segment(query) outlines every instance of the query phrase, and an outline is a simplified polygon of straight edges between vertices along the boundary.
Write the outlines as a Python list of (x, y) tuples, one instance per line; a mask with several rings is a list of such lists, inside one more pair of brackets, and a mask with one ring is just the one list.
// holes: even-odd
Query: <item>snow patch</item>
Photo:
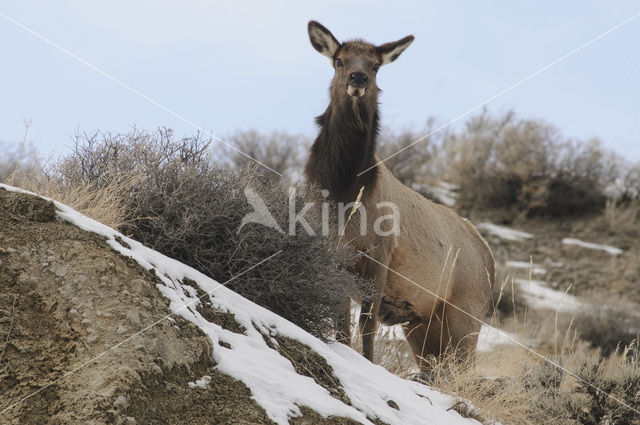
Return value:
[(593, 243), (585, 242), (577, 239), (569, 238), (562, 239), (562, 244), (567, 245), (573, 245), (578, 246), (589, 249), (596, 250), (601, 250), (606, 252), (612, 255), (619, 255), (623, 253), (623, 250), (612, 246), (604, 245)]
[(380, 325), (379, 327), (381, 335), (390, 339), (405, 339), (404, 331), (403, 330), (402, 325), (396, 325), (392, 326)]
[(493, 351), (497, 347), (501, 345), (516, 345), (520, 338), (516, 335), (494, 327), (484, 324), (483, 324), (478, 336), (477, 346), (477, 350), (485, 352)]
[(439, 202), (449, 207), (453, 207), (457, 201), (458, 195), (456, 191), (460, 186), (443, 181), (439, 181), (434, 185), (423, 183), (412, 183), (411, 188), (419, 192), (426, 193)]
[(212, 377), (208, 375), (204, 375), (199, 379), (194, 382), (189, 382), (187, 383), (189, 387), (190, 388), (194, 389), (195, 388), (199, 388), (206, 389), (210, 383)]
[[(170, 302), (169, 307), (172, 312), (197, 325), (210, 339), (214, 347), (213, 354), (217, 370), (242, 382), (250, 389), (252, 396), (274, 422), (281, 425), (288, 424), (289, 418), (302, 415), (299, 406), (307, 406), (325, 418), (335, 416), (350, 418), (360, 423), (372, 425), (368, 417), (375, 418), (391, 425), (433, 424), (454, 425), (467, 425), (478, 422), (462, 417), (456, 412), (448, 410), (456, 400), (422, 384), (401, 379), (380, 366), (370, 363), (354, 350), (340, 343), (325, 344), (288, 321), (240, 296), (223, 285), (192, 268), (157, 252), (86, 216), (52, 199), (57, 209), (58, 217), (88, 231), (104, 236), (109, 245), (124, 256), (130, 257), (148, 270), (153, 270), (161, 281), (155, 286)], [(291, 362), (267, 345), (262, 336), (275, 334), (296, 340), (308, 346), (326, 360), (351, 403), (347, 405), (334, 397), (311, 378), (297, 374)], [(236, 321), (247, 330), (244, 334), (235, 333), (207, 320), (195, 309), (199, 301), (187, 285), (180, 284), (186, 278), (195, 282), (215, 306), (233, 314)], [(0, 184), (4, 189), (35, 195), (30, 192)], [(206, 383), (204, 376), (192, 384), (196, 386)], [(393, 400), (399, 409), (389, 407), (388, 400)], [(126, 242), (124, 247), (116, 238)]]
[(522, 292), (522, 294), (530, 307), (536, 309), (550, 309), (559, 312), (565, 312), (567, 313), (576, 311), (584, 305), (573, 296), (547, 287), (545, 282), (541, 281), (515, 278), (514, 281), (518, 286)]
[(528, 262), (516, 261), (508, 261), (505, 263), (506, 267), (518, 269), (532, 270), (531, 271), (532, 274), (546, 274), (548, 270), (539, 265), (534, 263), (532, 264)]
[(507, 227), (496, 225), (492, 223), (487, 222), (483, 222), (475, 226), (479, 229), (485, 230), (490, 234), (498, 237), (505, 240), (516, 241), (522, 241), (526, 239), (531, 239), (534, 237), (532, 234), (521, 231), (515, 230)]

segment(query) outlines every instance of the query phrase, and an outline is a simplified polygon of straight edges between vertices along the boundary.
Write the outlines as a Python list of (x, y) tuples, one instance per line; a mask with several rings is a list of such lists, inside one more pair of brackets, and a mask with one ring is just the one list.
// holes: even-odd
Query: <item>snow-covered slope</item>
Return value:
[[(250, 389), (252, 396), (274, 422), (287, 425), (289, 418), (301, 415), (301, 407), (308, 407), (324, 417), (335, 416), (350, 418), (364, 424), (372, 424), (371, 418), (390, 424), (435, 424), (452, 425), (478, 423), (473, 420), (464, 418), (449, 408), (455, 403), (454, 399), (424, 385), (404, 380), (369, 362), (356, 352), (340, 343), (325, 344), (284, 319), (236, 294), (218, 282), (179, 262), (154, 251), (108, 227), (80, 214), (71, 208), (54, 201), (59, 217), (85, 230), (104, 236), (111, 247), (123, 255), (131, 258), (148, 270), (153, 270), (162, 282), (156, 286), (169, 301), (171, 311), (196, 325), (210, 338), (214, 348), (213, 355), (218, 370), (242, 382)], [(335, 397), (312, 378), (298, 374), (290, 360), (282, 356), (277, 349), (277, 336), (293, 339), (309, 347), (326, 360), (348, 399), (348, 404)], [(229, 312), (244, 329), (242, 333), (233, 332), (205, 319), (196, 309), (203, 302), (211, 303), (216, 310)], [(195, 388), (209, 385), (206, 376), (189, 386)], [(193, 283), (206, 294), (199, 297)], [(0, 185), (7, 190), (25, 192), (9, 186)], [(189, 284), (183, 284), (186, 279), (190, 280)]]

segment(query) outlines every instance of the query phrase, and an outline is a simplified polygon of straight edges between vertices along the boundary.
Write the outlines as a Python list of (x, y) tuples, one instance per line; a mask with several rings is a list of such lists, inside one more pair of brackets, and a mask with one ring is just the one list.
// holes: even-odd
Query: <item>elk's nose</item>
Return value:
[(350, 81), (357, 85), (361, 85), (367, 81), (367, 76), (365, 73), (361, 72), (354, 72), (350, 74)]

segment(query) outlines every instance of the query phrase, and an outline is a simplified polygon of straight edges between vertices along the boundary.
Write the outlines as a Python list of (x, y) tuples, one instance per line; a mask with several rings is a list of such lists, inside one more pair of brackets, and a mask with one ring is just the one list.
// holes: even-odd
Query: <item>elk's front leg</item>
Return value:
[(362, 336), (363, 356), (373, 363), (374, 339), (377, 328), (377, 318), (384, 289), (387, 279), (387, 268), (385, 267), (388, 263), (388, 254), (380, 255), (376, 259), (378, 262), (369, 259), (366, 264), (363, 277), (374, 280), (374, 289), (373, 293), (364, 298), (362, 302), (359, 323), (359, 328)]

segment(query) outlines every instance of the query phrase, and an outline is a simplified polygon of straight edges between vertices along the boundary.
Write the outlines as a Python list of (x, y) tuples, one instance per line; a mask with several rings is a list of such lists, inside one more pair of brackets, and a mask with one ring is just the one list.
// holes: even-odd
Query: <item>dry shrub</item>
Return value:
[(623, 236), (634, 241), (640, 239), (640, 199), (635, 199), (621, 202), (617, 202), (614, 198), (607, 201), (603, 216), (600, 220), (595, 220), (593, 224), (597, 230), (603, 230), (610, 234)]
[[(93, 185), (99, 187), (127, 175), (136, 175), (135, 183), (128, 190), (123, 231), (145, 244), (218, 280), (240, 294), (290, 320), (316, 336), (325, 337), (331, 333), (334, 321), (350, 295), (357, 296), (364, 285), (345, 268), (353, 258), (351, 253), (336, 249), (335, 242), (319, 236), (309, 235), (298, 225), (296, 234), (292, 236), (263, 225), (250, 223), (239, 229), (244, 216), (253, 211), (245, 196), (245, 189), (250, 188), (259, 195), (278, 224), (286, 232), (289, 228), (289, 200), (292, 195), (299, 211), (304, 203), (299, 193), (291, 195), (288, 188), (271, 178), (267, 178), (254, 169), (235, 170), (221, 169), (214, 166), (207, 150), (210, 142), (200, 136), (175, 140), (170, 130), (161, 129), (151, 133), (135, 130), (126, 134), (88, 134), (78, 136), (75, 151), (56, 165), (61, 178), (71, 186)], [(245, 273), (248, 269), (275, 254), (271, 259)]]
[[(251, 158), (255, 159), (263, 164), (284, 175), (288, 181), (293, 182), (300, 180), (303, 170), (304, 158), (310, 145), (310, 141), (307, 137), (300, 135), (294, 135), (281, 132), (263, 133), (252, 130), (248, 131), (241, 131), (229, 138), (229, 143), (237, 149), (224, 146), (223, 161), (233, 168), (245, 168), (256, 164)], [(276, 174), (262, 166), (258, 166), (257, 170), (268, 177), (272, 177)]]
[(0, 183), (6, 183), (7, 179), (14, 177), (22, 172), (22, 170), (29, 170), (35, 166), (38, 162), (37, 151), (33, 145), (29, 141), (29, 131), (31, 124), (30, 120), (23, 119), (23, 123), (25, 128), (23, 140), (19, 143), (12, 143), (0, 141), (0, 152), (3, 152), (0, 156)]
[(560, 217), (602, 211), (606, 199), (605, 188), (615, 179), (618, 161), (601, 147), (597, 140), (581, 143), (563, 139), (557, 129), (540, 121), (532, 120), (518, 120), (512, 112), (496, 119), (484, 113), (469, 120), (464, 131), (451, 135), (444, 143), (450, 168), (450, 178), (461, 185), (460, 196), (463, 208), (507, 208), (525, 216), (547, 216)]
[(629, 345), (638, 338), (640, 331), (640, 313), (635, 306), (625, 303), (620, 300), (612, 300), (606, 304), (600, 299), (588, 308), (580, 311), (576, 316), (575, 320), (576, 328), (581, 339), (590, 343), (592, 347), (600, 349), (603, 356), (608, 356), (621, 348)]
[(19, 173), (23, 170), (27, 170), (33, 168), (37, 156), (35, 148), (31, 144), (21, 143), (13, 143), (15, 144), (0, 141), (0, 152), (2, 152), (0, 159), (0, 182), (5, 182), (11, 177)]
[(620, 169), (618, 178), (607, 189), (609, 197), (615, 200), (619, 204), (625, 205), (632, 202), (640, 197), (640, 162), (632, 163), (627, 163), (623, 162)]
[[(573, 371), (577, 378), (562, 372), (553, 372), (562, 376), (559, 384), (552, 387), (552, 391), (543, 391), (535, 402), (544, 408), (553, 419), (553, 423), (597, 425), (608, 424), (617, 425), (640, 424), (640, 359), (637, 342), (633, 343), (606, 359), (602, 359), (597, 351), (581, 351), (575, 353), (564, 363)], [(540, 386), (543, 380), (532, 381), (532, 386)], [(543, 370), (550, 366), (543, 366)], [(539, 379), (544, 373), (538, 375)]]
[(435, 180), (439, 174), (438, 160), (439, 156), (439, 147), (442, 139), (446, 137), (446, 133), (437, 133), (416, 143), (419, 139), (432, 132), (435, 128), (435, 119), (429, 119), (424, 130), (418, 133), (408, 130), (397, 132), (385, 129), (378, 139), (378, 148), (376, 154), (380, 160), (386, 160), (384, 164), (393, 174), (397, 178), (407, 186), (411, 186), (418, 183)]

